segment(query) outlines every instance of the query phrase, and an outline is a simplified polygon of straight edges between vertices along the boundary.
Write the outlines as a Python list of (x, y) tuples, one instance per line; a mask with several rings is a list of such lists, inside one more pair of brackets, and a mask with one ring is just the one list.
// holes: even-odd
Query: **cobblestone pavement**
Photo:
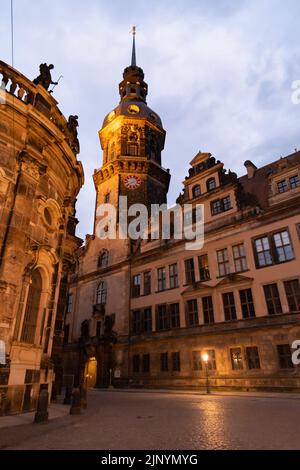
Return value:
[(300, 400), (295, 397), (281, 396), (259, 396), (199, 395), (195, 394), (100, 391), (90, 391), (89, 396), (89, 407), (81, 416), (67, 416), (52, 420), (49, 424), (37, 425), (27, 424), (4, 429), (0, 429), (0, 449), (48, 450), (52, 449), (81, 450), (140, 450), (231, 449), (300, 449)]

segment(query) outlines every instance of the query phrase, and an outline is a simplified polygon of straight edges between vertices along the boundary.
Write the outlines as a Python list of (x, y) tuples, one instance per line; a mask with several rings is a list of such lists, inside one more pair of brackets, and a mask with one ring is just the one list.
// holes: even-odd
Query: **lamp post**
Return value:
[(206, 383), (206, 393), (209, 394), (210, 394), (209, 379), (208, 367), (209, 355), (207, 353), (203, 353), (202, 355), (202, 359), (205, 365)]

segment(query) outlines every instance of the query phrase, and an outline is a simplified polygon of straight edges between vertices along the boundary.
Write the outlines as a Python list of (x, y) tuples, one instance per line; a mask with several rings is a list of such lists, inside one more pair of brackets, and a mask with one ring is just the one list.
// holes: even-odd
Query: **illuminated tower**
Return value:
[(148, 87), (144, 80), (144, 71), (136, 65), (135, 26), (133, 32), (133, 44), (131, 65), (124, 70), (123, 79), (119, 86), (120, 102), (118, 106), (105, 117), (102, 129), (99, 133), (103, 154), (103, 166), (93, 175), (97, 194), (97, 205), (108, 202), (118, 207), (119, 196), (128, 196), (128, 205), (135, 203), (142, 203), (148, 207), (152, 204), (161, 204), (166, 203), (170, 179), (169, 171), (161, 167), (161, 153), (164, 148), (166, 134), (159, 116), (147, 106), (146, 100), (148, 92)]

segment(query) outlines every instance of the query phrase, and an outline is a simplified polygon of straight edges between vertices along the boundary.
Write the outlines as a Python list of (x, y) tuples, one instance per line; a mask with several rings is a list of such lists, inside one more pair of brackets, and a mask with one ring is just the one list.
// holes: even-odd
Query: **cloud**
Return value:
[[(300, 107), (291, 103), (291, 83), (300, 78), (299, 26), (300, 3), (296, 0), (289, 0), (284, 4), (278, 0), (238, 0), (132, 1), (129, 7), (119, 0), (113, 2), (90, 0), (55, 0), (50, 3), (42, 0), (33, 5), (31, 0), (15, 0), (16, 66), (23, 73), (32, 78), (38, 74), (38, 65), (44, 60), (55, 64), (55, 78), (62, 74), (64, 78), (54, 92), (63, 114), (78, 114), (80, 118), (81, 159), (85, 167), (86, 184), (78, 199), (79, 236), (92, 231), (95, 196), (92, 178), (93, 169), (101, 167), (102, 155), (98, 135), (104, 116), (118, 104), (118, 86), (124, 67), (129, 64), (131, 41), (129, 33), (132, 22), (138, 25), (138, 63), (143, 67), (149, 87), (149, 104), (162, 118), (167, 134), (166, 148), (163, 157), (164, 166), (171, 169), (172, 177), (169, 200), (172, 204), (182, 188), (181, 184), (188, 170), (188, 164), (199, 149), (210, 151), (230, 169), (244, 174), (243, 162), (251, 158), (258, 166), (290, 152), (299, 145), (299, 121)], [(9, 33), (9, 1), (5, 0), (0, 22), (2, 33), (3, 59), (10, 62)]]

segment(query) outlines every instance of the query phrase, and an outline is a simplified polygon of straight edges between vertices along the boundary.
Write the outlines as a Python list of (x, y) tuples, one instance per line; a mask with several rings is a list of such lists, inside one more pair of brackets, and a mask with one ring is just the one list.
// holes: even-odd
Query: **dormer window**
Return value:
[(214, 190), (215, 188), (216, 190), (216, 182), (215, 178), (210, 178), (207, 182), (207, 191), (209, 192)]
[(98, 261), (98, 268), (103, 268), (108, 266), (109, 251), (105, 250), (100, 254)]
[(201, 194), (201, 190), (200, 185), (197, 185), (193, 187), (193, 198), (196, 198), (200, 196)]
[(290, 179), (285, 179), (278, 182), (277, 183), (277, 192), (280, 193), (284, 193), (288, 191), (289, 190), (294, 189), (298, 187), (300, 187), (300, 180), (298, 175), (294, 175), (290, 177), (288, 178)]

